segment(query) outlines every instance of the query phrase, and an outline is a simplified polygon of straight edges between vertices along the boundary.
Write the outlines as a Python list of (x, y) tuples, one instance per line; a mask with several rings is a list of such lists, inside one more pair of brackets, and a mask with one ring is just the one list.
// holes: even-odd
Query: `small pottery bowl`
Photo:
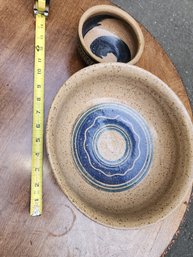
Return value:
[(182, 203), (184, 197), (191, 188), (193, 176), (193, 132), (191, 120), (184, 106), (172, 90), (162, 81), (152, 74), (140, 68), (130, 65), (118, 63), (108, 63), (89, 66), (73, 75), (59, 91), (54, 100), (49, 114), (47, 126), (47, 149), (51, 165), (57, 181), (68, 198), (85, 214), (92, 219), (108, 226), (119, 228), (129, 228), (138, 227), (154, 223), (170, 214), (174, 209)]
[(91, 8), (86, 11), (82, 16), (79, 22), (78, 32), (79, 40), (79, 50), (80, 54), (84, 60), (88, 65), (96, 63), (107, 62), (121, 62), (125, 63), (134, 64), (139, 60), (142, 54), (144, 47), (144, 38), (141, 30), (138, 24), (129, 14), (117, 7), (112, 6), (108, 5), (99, 5)]

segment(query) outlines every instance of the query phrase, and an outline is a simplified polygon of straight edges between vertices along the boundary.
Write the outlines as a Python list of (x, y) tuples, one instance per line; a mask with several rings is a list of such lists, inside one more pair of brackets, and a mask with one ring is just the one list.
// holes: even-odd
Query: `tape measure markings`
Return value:
[[(42, 14), (36, 14), (36, 22), (35, 45), (35, 53), (34, 76), (34, 88), (33, 111), (33, 117), (32, 140), (32, 161), (31, 184), (31, 194), (30, 211), (30, 215), (37, 216), (42, 214), (42, 181), (43, 159), (43, 142), (44, 120), (44, 79), (45, 57), (45, 16)], [(41, 1), (38, 6), (45, 9), (45, 1)]]

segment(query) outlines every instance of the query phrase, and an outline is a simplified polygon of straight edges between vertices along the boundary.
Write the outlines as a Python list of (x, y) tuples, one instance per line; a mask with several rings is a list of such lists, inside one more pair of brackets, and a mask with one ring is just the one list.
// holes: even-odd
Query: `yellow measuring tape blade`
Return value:
[[(43, 158), (43, 142), (44, 120), (44, 77), (45, 55), (45, 16), (41, 14), (36, 14), (36, 23), (35, 46), (35, 53), (34, 76), (34, 89), (33, 112), (33, 120), (32, 143), (32, 162), (31, 185), (31, 194), (30, 211), (30, 215), (37, 216), (42, 214), (42, 180)], [(42, 2), (46, 1), (39, 1)]]
[(46, 6), (46, 1), (44, 0), (38, 0), (38, 10), (40, 11), (44, 11)]

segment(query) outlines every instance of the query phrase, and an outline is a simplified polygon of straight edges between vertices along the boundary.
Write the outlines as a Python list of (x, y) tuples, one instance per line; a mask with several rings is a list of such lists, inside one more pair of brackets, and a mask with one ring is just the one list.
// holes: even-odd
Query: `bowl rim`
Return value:
[(90, 58), (98, 63), (101, 63), (101, 60), (89, 50), (85, 44), (84, 39), (82, 33), (82, 29), (85, 22), (89, 17), (99, 14), (107, 14), (116, 17), (125, 21), (133, 30), (136, 36), (138, 42), (138, 46), (137, 51), (134, 57), (126, 64), (134, 64), (138, 62), (143, 52), (145, 43), (144, 37), (141, 29), (139, 25), (136, 20), (125, 11), (121, 9), (118, 7), (111, 5), (96, 5), (86, 10), (81, 17), (79, 21), (78, 28), (78, 34), (80, 42), (80, 43), (82, 47), (86, 53)]
[[(182, 102), (172, 89), (168, 87), (166, 83), (153, 74), (137, 66), (129, 65), (121, 63), (102, 63), (100, 64), (96, 64), (87, 67), (77, 72), (70, 77), (63, 85), (59, 90), (56, 95), (52, 103), (49, 113), (47, 121), (46, 132), (46, 147), (50, 164), (54, 175), (61, 189), (64, 193), (67, 198), (74, 204), (77, 209), (81, 211), (84, 215), (98, 223), (104, 225), (108, 227), (119, 229), (134, 229), (148, 226), (156, 223), (159, 221), (164, 219), (173, 213), (183, 202), (185, 197), (191, 189), (193, 178), (193, 127), (191, 119), (185, 107)], [(86, 76), (88, 75), (90, 70), (95, 71), (100, 70), (104, 70), (105, 67), (106, 72), (109, 68), (114, 69), (120, 68), (124, 71), (129, 68), (135, 72), (141, 71), (142, 77), (148, 74), (149, 78), (147, 78), (155, 81), (153, 86), (158, 93), (163, 96), (166, 100), (173, 101), (173, 106), (177, 108), (177, 110), (180, 114), (180, 118), (185, 123), (181, 125), (185, 127), (186, 131), (189, 141), (187, 142), (191, 151), (188, 154), (188, 175), (186, 174), (184, 183), (183, 184), (175, 202), (170, 202), (170, 205), (166, 206), (160, 215), (160, 213), (152, 217), (150, 221), (145, 220), (142, 224), (138, 224), (127, 226), (122, 226), (115, 224), (110, 224), (105, 222), (105, 219), (96, 219), (94, 215), (92, 215), (79, 204), (79, 201), (73, 198), (73, 192), (72, 194), (67, 190), (63, 186), (58, 174), (60, 171), (56, 172), (57, 168), (57, 164), (55, 162), (52, 158), (50, 149), (52, 148), (51, 141), (50, 139), (52, 134), (51, 124), (53, 120), (53, 115), (55, 112), (55, 105), (60, 102), (59, 94), (63, 94), (66, 90), (70, 83), (75, 82), (79, 76), (83, 74)]]

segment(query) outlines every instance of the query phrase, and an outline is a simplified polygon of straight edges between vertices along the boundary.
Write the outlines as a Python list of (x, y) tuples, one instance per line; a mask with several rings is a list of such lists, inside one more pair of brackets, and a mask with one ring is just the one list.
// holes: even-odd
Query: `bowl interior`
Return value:
[(131, 61), (136, 56), (139, 47), (139, 43), (135, 32), (132, 26), (123, 19), (112, 14), (104, 13), (98, 13), (91, 16), (87, 18), (84, 23), (82, 29), (82, 34), (84, 47), (88, 53), (89, 53), (94, 57), (97, 62), (120, 62), (127, 63)]
[[(49, 116), (47, 130), (47, 147), (52, 168), (58, 182), (67, 196), (80, 210), (92, 219), (109, 226), (116, 227), (138, 227), (153, 223), (169, 214), (182, 200), (191, 184), (192, 174), (192, 138), (191, 122), (185, 109), (173, 92), (161, 81), (151, 74), (139, 68), (122, 64), (98, 64), (82, 70), (70, 78), (61, 89), (54, 100)], [(120, 120), (130, 125), (132, 131), (137, 131), (129, 118), (118, 117), (116, 112), (123, 109), (132, 110), (140, 116), (139, 124), (146, 123), (142, 130), (146, 131), (146, 125), (150, 137), (150, 141), (137, 137), (144, 145), (140, 143), (142, 147), (140, 154), (144, 155), (145, 149), (150, 149), (148, 153), (152, 159), (145, 157), (149, 162), (145, 175), (132, 186), (127, 186), (131, 181), (126, 178), (127, 188), (123, 188), (124, 180), (116, 180), (101, 181), (101, 174), (99, 170), (93, 175), (85, 165), (89, 160), (77, 161), (77, 155), (83, 148), (88, 149), (90, 142), (85, 140), (85, 146), (81, 141), (82, 129), (87, 132), (93, 127), (95, 128), (100, 125), (96, 118), (89, 114), (99, 106), (105, 112), (99, 117), (104, 120), (103, 127), (108, 129), (101, 133), (90, 134), (91, 148), (95, 149), (95, 141), (99, 159), (105, 159), (105, 165), (109, 168), (111, 164), (125, 158), (125, 146), (124, 135), (117, 134), (115, 130), (109, 130), (109, 123), (114, 119), (118, 125)], [(105, 117), (106, 106), (112, 106), (113, 117)], [(90, 124), (84, 123), (86, 118), (95, 120)], [(108, 171), (107, 175), (111, 177), (113, 169)], [(120, 131), (120, 125), (113, 126)], [(120, 188), (122, 190), (108, 190), (113, 188)], [(131, 139), (128, 148), (133, 144)], [(95, 166), (94, 161), (89, 166)], [(113, 107), (121, 106), (117, 109)]]

